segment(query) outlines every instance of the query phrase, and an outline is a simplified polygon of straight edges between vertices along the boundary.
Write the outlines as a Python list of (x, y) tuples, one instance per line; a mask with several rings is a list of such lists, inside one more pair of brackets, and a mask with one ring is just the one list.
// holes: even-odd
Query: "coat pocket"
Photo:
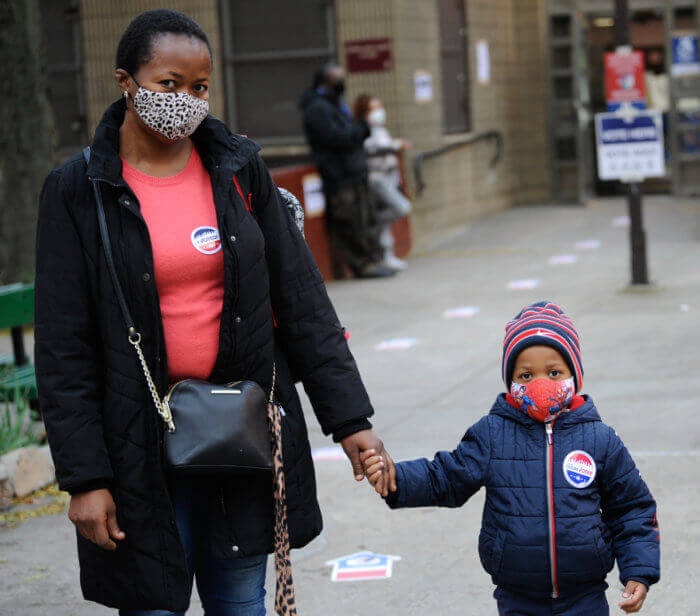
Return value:
[(486, 572), (494, 578), (497, 578), (501, 565), (505, 535), (503, 531), (499, 530), (495, 531), (495, 534), (482, 528), (480, 533), (478, 550), (481, 563)]
[(573, 545), (559, 546), (557, 552), (558, 575), (560, 590), (563, 594), (580, 589), (581, 584), (592, 584), (601, 582), (612, 568), (613, 562), (612, 551), (603, 538), (597, 526), (587, 530), (584, 536), (585, 542)]
[(614, 565), (614, 556), (610, 539), (606, 539), (600, 528), (596, 528), (596, 544), (595, 542), (596, 549), (601, 565), (601, 569), (606, 576), (611, 571)]

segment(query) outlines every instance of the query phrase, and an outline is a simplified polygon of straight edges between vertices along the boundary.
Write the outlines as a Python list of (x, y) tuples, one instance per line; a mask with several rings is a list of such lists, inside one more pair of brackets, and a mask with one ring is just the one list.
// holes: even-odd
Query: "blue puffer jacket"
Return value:
[(397, 464), (398, 491), (389, 497), (388, 503), (391, 508), (427, 506), (459, 507), (484, 485), (487, 491), (479, 543), (479, 556), (484, 567), (498, 586), (534, 597), (570, 596), (581, 592), (587, 586), (601, 585), (617, 559), (621, 581), (638, 580), (649, 586), (659, 580), (660, 572), (660, 551), (655, 502), (627, 450), (613, 429), (603, 424), (591, 399), (586, 395), (576, 409), (560, 415), (548, 436), (545, 426), (509, 404), (505, 395), (500, 395), (489, 413), (468, 430), (458, 448), (451, 452), (439, 452), (432, 461), (423, 459)]

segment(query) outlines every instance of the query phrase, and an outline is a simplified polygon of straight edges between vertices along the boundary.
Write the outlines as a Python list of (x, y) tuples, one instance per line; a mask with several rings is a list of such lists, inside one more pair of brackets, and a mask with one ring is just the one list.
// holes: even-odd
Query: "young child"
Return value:
[[(430, 506), (460, 507), (483, 486), (487, 488), (479, 544), (479, 557), (496, 586), (495, 595), (500, 616), (541, 616), (553, 614), (571, 616), (608, 616), (605, 579), (616, 558), (624, 590), (620, 607), (628, 613), (640, 611), (650, 585), (660, 580), (660, 548), (655, 502), (629, 453), (613, 429), (603, 424), (590, 396), (579, 396), (583, 375), (578, 334), (572, 322), (556, 304), (540, 302), (523, 309), (506, 327), (501, 373), (510, 393), (499, 395), (489, 413), (470, 428), (455, 451), (437, 453), (433, 460), (422, 459), (396, 464), (396, 490), (385, 499), (391, 508)], [(381, 490), (383, 460), (369, 450), (361, 454), (366, 474), (374, 489)]]

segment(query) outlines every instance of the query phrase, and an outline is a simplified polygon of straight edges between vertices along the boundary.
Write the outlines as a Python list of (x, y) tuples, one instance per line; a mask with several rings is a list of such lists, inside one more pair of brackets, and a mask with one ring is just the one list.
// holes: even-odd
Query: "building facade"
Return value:
[[(119, 37), (131, 18), (142, 11), (163, 6), (182, 10), (198, 21), (210, 37), (214, 53), (211, 104), (213, 114), (226, 120), (233, 131), (246, 134), (263, 145), (263, 155), (271, 167), (309, 161), (297, 101), (318, 67), (332, 59), (348, 69), (348, 104), (363, 91), (379, 96), (386, 106), (390, 132), (411, 142), (405, 161), (414, 200), (413, 228), (416, 247), (420, 250), (440, 235), (485, 214), (521, 204), (584, 201), (591, 196), (593, 165), (589, 133), (579, 131), (573, 115), (586, 97), (580, 72), (590, 70), (574, 60), (589, 47), (580, 24), (612, 12), (613, 1), (549, 0), (239, 0), (112, 0), (41, 0), (46, 9), (47, 55), (62, 61), (49, 64), (56, 112), (62, 148), (67, 154), (87, 141), (107, 105), (120, 95), (114, 79), (114, 54)], [(410, 164), (417, 153), (446, 150), (423, 162), (424, 190), (417, 195)], [(492, 168), (495, 141), (487, 139), (465, 144), (489, 130), (499, 132), (503, 145), (501, 160)], [(665, 11), (670, 0), (644, 1)], [(606, 5), (595, 13), (583, 11), (581, 5)], [(568, 44), (560, 29), (568, 17)]]
[[(617, 182), (603, 182), (597, 179), (595, 153), (594, 114), (606, 111), (604, 87), (604, 55), (615, 50), (615, 0), (549, 0), (547, 4), (547, 30), (549, 89), (549, 114), (552, 190), (553, 199), (558, 202), (585, 202), (597, 195), (618, 194), (625, 189)], [(630, 44), (643, 53), (645, 65), (646, 107), (663, 113), (666, 153), (666, 176), (645, 182), (645, 192), (671, 192), (678, 195), (700, 195), (700, 66), (697, 44), (699, 0), (628, 0)]]

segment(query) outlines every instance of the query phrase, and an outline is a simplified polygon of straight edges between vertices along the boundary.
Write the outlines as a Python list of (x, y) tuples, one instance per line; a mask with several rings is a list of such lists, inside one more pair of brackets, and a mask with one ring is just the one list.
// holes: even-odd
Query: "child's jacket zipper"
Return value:
[(546, 438), (546, 492), (547, 502), (548, 530), (550, 566), (550, 572), (552, 588), (552, 598), (558, 598), (559, 594), (557, 578), (556, 561), (556, 542), (555, 523), (553, 499), (553, 453), (552, 422), (545, 423)]

